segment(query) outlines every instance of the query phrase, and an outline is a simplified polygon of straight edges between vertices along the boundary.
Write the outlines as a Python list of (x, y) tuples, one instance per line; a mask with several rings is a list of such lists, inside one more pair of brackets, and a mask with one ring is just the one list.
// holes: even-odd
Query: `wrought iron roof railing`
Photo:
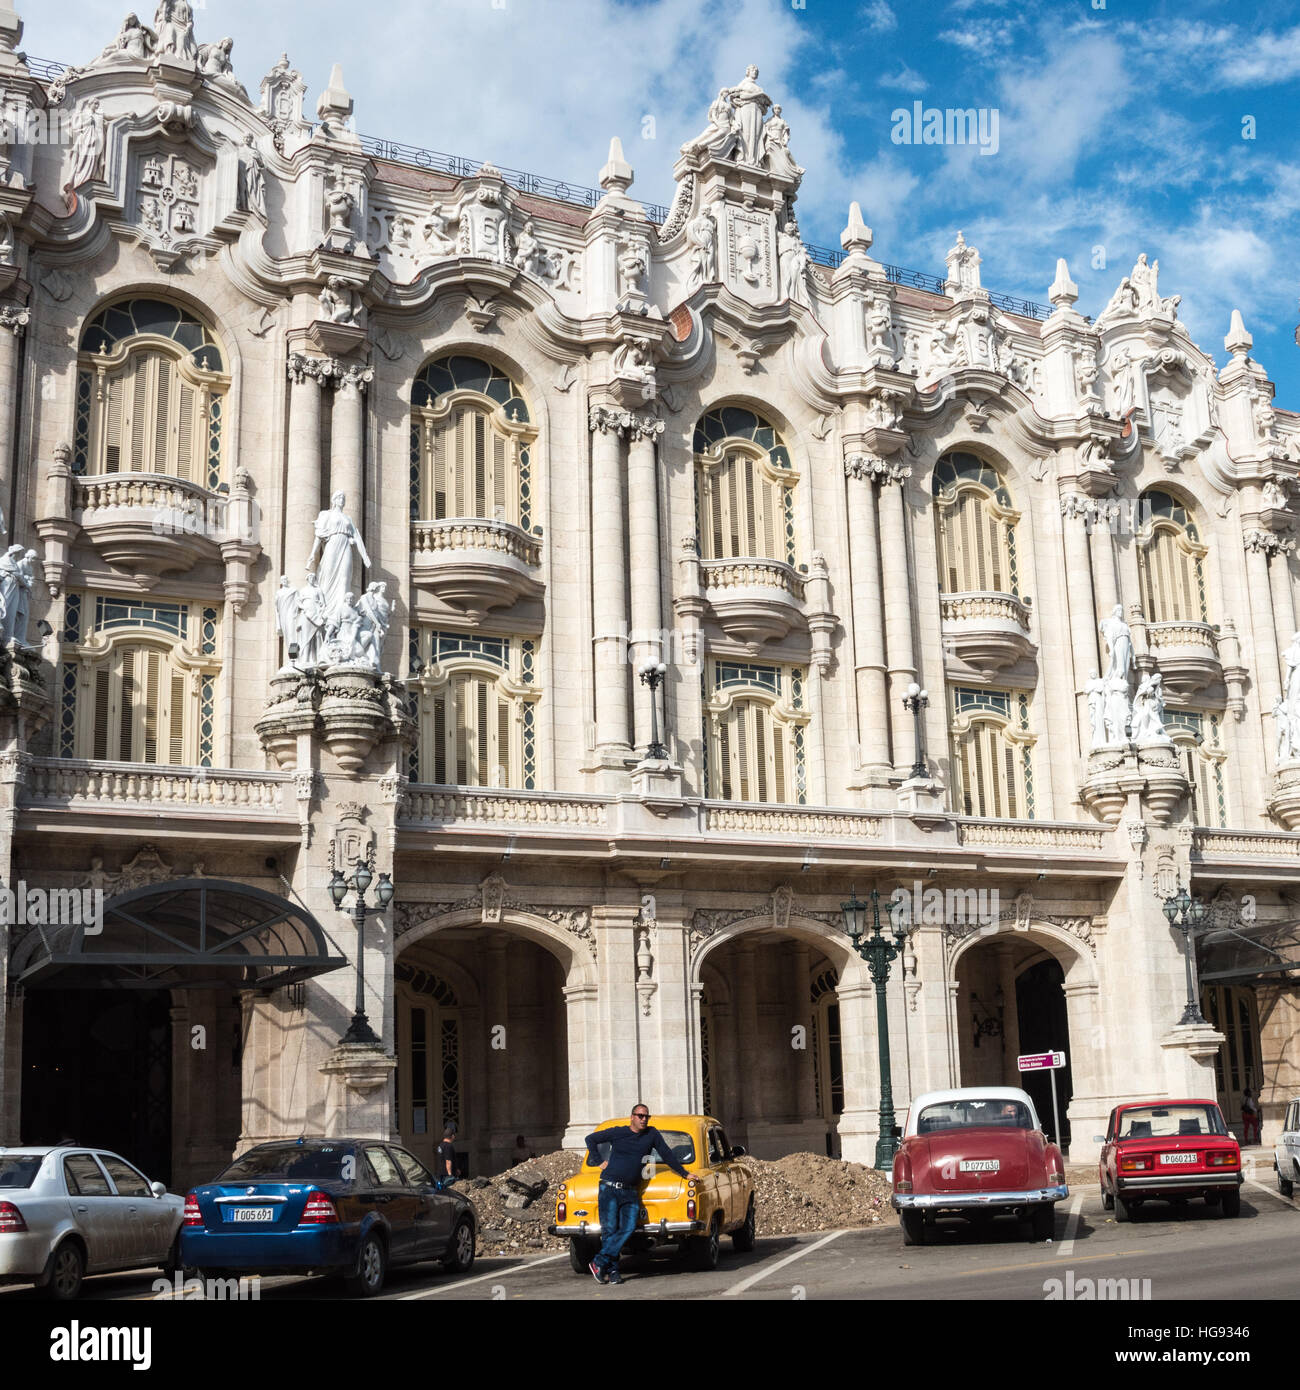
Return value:
[[(373, 157), (463, 178), (475, 175), (485, 162), (360, 133), (362, 148)], [(592, 209), (604, 195), (602, 190), (502, 166), (495, 166), (505, 182), (520, 191)], [(939, 295), (946, 294), (945, 278), (890, 264), (883, 265), (889, 283), (915, 288)], [(989, 301), (996, 307), (1022, 317), (1045, 319), (1053, 312), (1052, 307), (1025, 298), (990, 292)], [(49, 82), (66, 72), (69, 66), (56, 61), (25, 57), (28, 69), (40, 81)], [(805, 243), (811, 261), (833, 269), (844, 262), (845, 252)], [(667, 220), (669, 208), (664, 204), (645, 203), (646, 215), (659, 226)]]

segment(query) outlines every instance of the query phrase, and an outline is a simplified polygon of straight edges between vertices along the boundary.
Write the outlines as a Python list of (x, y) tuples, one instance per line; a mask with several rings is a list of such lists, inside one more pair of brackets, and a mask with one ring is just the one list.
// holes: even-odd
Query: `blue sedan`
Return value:
[(181, 1259), (186, 1268), (217, 1272), (342, 1275), (350, 1293), (368, 1298), (380, 1292), (389, 1267), (436, 1259), (449, 1271), (463, 1273), (473, 1264), (476, 1239), (476, 1210), (460, 1192), (444, 1191), (418, 1159), (399, 1146), (371, 1139), (303, 1139), (263, 1144), (244, 1153), (211, 1183), (197, 1187), (187, 1194), (181, 1234)]

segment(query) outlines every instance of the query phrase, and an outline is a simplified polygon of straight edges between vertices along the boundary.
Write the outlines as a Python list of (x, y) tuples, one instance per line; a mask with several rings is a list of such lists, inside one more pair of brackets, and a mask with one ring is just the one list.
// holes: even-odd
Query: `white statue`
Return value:
[(1286, 510), (1289, 504), (1286, 492), (1276, 479), (1267, 479), (1263, 486), (1263, 500), (1265, 507), (1278, 510)]
[(738, 158), (746, 164), (759, 166), (763, 148), (763, 125), (766, 114), (771, 104), (768, 96), (757, 83), (759, 68), (750, 64), (742, 81), (730, 89), (729, 94), (734, 110), (739, 143)]
[(1123, 617), (1122, 605), (1114, 606), (1111, 618), (1103, 619), (1098, 627), (1109, 650), (1108, 664), (1105, 674), (1105, 679), (1122, 678), (1127, 684), (1133, 657), (1133, 651), (1131, 630)]
[(366, 651), (361, 635), (364, 620), (353, 593), (348, 592), (344, 596), (339, 606), (333, 610), (326, 634), (326, 655), (330, 664), (362, 664), (366, 662)]
[(391, 622), (391, 605), (386, 596), (386, 582), (371, 582), (357, 604), (364, 618), (360, 637), (368, 659), (376, 671), (381, 670), (382, 650)]
[(1104, 722), (1106, 743), (1125, 743), (1128, 739), (1128, 727), (1132, 712), (1129, 696), (1127, 679), (1117, 677), (1105, 680), (1106, 696)]
[(267, 221), (265, 162), (256, 145), (254, 136), (248, 133), (245, 137), (240, 159), (240, 175), (239, 182), (241, 206)]
[(811, 298), (808, 286), (809, 255), (798, 234), (795, 224), (788, 221), (778, 236), (778, 259), (780, 278), (781, 296), (789, 301), (811, 308)]
[(722, 88), (709, 110), (709, 127), (700, 135), (683, 147), (684, 152), (705, 152), (718, 159), (731, 158), (738, 141), (737, 123), (729, 89)]
[(445, 211), (443, 204), (435, 203), (421, 226), (421, 231), (427, 251), (436, 256), (453, 255), (457, 246), (450, 229), (453, 218)]
[(352, 325), (356, 323), (360, 313), (359, 296), (341, 277), (331, 276), (318, 296), (322, 317), (325, 321), (345, 325)]
[(1283, 660), (1287, 668), (1285, 687), (1287, 704), (1293, 714), (1300, 712), (1300, 631), (1294, 635), (1291, 645), (1283, 653)]
[(281, 577), (274, 596), (277, 630), (284, 638), (287, 659), (289, 645), (298, 642), (299, 594), (292, 586), (288, 575)]
[(964, 365), (964, 349), (962, 343), (957, 339), (955, 326), (939, 325), (929, 336), (920, 362), (918, 376), (922, 378), (936, 378), (945, 374), (947, 369)]
[(957, 287), (963, 289), (980, 289), (980, 279), (979, 272), (980, 258), (978, 250), (965, 242), (963, 231), (959, 229), (954, 246), (949, 251), (946, 258), (950, 272), (950, 278), (954, 280)]
[(79, 108), (73, 124), (72, 170), (64, 192), (70, 192), (90, 181), (97, 174), (106, 146), (106, 120), (101, 109), (100, 102), (97, 98)]
[(1142, 679), (1133, 702), (1132, 725), (1132, 739), (1134, 743), (1170, 742), (1164, 727), (1165, 703), (1161, 675), (1157, 670)]
[(515, 267), (525, 272), (543, 277), (549, 269), (549, 261), (541, 244), (535, 235), (535, 229), (533, 219), (527, 219), (516, 241), (513, 262)]
[(0, 642), (26, 644), (29, 607), (34, 578), (33, 565), (37, 552), (29, 550), (24, 554), (22, 545), (15, 544), (10, 546), (0, 562)]
[(1106, 682), (1100, 678), (1097, 672), (1093, 671), (1085, 686), (1089, 714), (1090, 732), (1090, 747), (1095, 749), (1107, 742), (1106, 713)]
[(142, 24), (135, 13), (129, 13), (125, 19), (115, 40), (103, 50), (99, 62), (146, 62), (153, 54), (156, 44), (156, 37), (152, 31)]
[(1275, 701), (1272, 712), (1275, 722), (1277, 744), (1276, 761), (1280, 763), (1289, 761), (1295, 756), (1292, 740), (1292, 728), (1290, 712), (1284, 699), (1279, 696)]
[(157, 51), (161, 54), (169, 54), (192, 61), (198, 60), (198, 51), (193, 32), (193, 14), (188, 0), (161, 0), (155, 13), (155, 28), (157, 35)]
[(796, 164), (789, 150), (790, 127), (782, 118), (780, 105), (773, 105), (771, 117), (763, 128), (763, 150), (769, 170), (778, 177), (799, 180), (806, 171)]
[(690, 270), (687, 287), (690, 292), (702, 284), (714, 283), (717, 279), (717, 256), (716, 252), (717, 228), (711, 212), (706, 209), (686, 224), (686, 239), (691, 248)]
[(316, 574), (308, 572), (304, 586), (297, 594), (298, 605), (296, 642), (299, 648), (299, 665), (306, 669), (318, 666), (321, 661), (328, 616), (326, 601), (319, 587)]
[(371, 563), (358, 529), (345, 511), (346, 497), (342, 491), (331, 496), (331, 509), (318, 514), (315, 525), (315, 542), (307, 562), (308, 571), (315, 573), (327, 613), (334, 615), (341, 610), (345, 596), (353, 592), (352, 575), (354, 550), (364, 566), (369, 569)]
[(227, 37), (214, 44), (206, 44), (199, 47), (197, 58), (198, 70), (206, 77), (231, 91), (248, 101), (247, 91), (234, 75), (232, 61), (233, 39)]

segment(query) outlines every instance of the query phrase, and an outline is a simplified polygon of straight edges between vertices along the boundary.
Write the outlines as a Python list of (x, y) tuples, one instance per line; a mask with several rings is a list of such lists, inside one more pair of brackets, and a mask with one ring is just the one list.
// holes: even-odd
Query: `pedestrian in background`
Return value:
[(1252, 1127), (1255, 1135), (1255, 1143), (1261, 1143), (1261, 1120), (1259, 1107), (1256, 1099), (1250, 1089), (1245, 1089), (1243, 1093), (1241, 1108), (1243, 1131), (1243, 1143), (1249, 1144)]
[(436, 1146), (435, 1157), (435, 1175), (443, 1188), (451, 1186), (460, 1175), (457, 1165), (457, 1156), (454, 1144), (457, 1128), (455, 1122), (449, 1122), (445, 1125), (443, 1140)]

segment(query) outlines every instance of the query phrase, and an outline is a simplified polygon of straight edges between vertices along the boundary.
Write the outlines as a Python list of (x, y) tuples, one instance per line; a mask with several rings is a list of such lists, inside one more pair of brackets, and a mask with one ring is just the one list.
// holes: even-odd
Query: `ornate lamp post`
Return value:
[(658, 691), (664, 682), (667, 668), (665, 664), (661, 663), (648, 663), (639, 670), (640, 680), (649, 687), (651, 695), (651, 714), (652, 722), (651, 739), (646, 752), (647, 760), (665, 761), (668, 756), (666, 748), (659, 738), (658, 715)]
[(911, 779), (926, 780), (929, 775), (923, 748), (922, 712), (929, 707), (928, 692), (913, 681), (909, 686), (902, 701), (904, 708), (914, 715), (915, 727), (915, 760), (910, 775)]
[(879, 1131), (874, 1166), (881, 1170), (890, 1170), (899, 1142), (894, 1133), (896, 1123), (892, 1097), (892, 1078), (888, 1027), (886, 987), (892, 964), (908, 937), (908, 923), (900, 913), (893, 921), (893, 941), (882, 932), (879, 911), (879, 894), (874, 888), (869, 897), (873, 923), (871, 932), (867, 932), (866, 915), (868, 904), (857, 900), (855, 890), (851, 890), (851, 899), (841, 905), (845, 927), (855, 950), (867, 964), (875, 987), (878, 1034), (880, 1085)]
[(381, 1045), (381, 1040), (370, 1027), (364, 1006), (364, 926), (367, 915), (381, 915), (388, 907), (394, 895), (394, 887), (387, 873), (380, 873), (376, 890), (378, 906), (366, 906), (364, 899), (374, 877), (368, 865), (361, 860), (349, 881), (336, 868), (328, 887), (335, 906), (342, 912), (344, 900), (350, 890), (356, 893), (356, 901), (351, 911), (357, 930), (357, 958), (355, 1008), (350, 1025), (340, 1042), (347, 1044)]
[(1194, 933), (1206, 914), (1207, 909), (1203, 900), (1190, 896), (1185, 887), (1163, 902), (1163, 910), (1169, 923), (1183, 934), (1187, 993), (1187, 1002), (1179, 1025), (1207, 1025), (1195, 994), (1193, 980)]

